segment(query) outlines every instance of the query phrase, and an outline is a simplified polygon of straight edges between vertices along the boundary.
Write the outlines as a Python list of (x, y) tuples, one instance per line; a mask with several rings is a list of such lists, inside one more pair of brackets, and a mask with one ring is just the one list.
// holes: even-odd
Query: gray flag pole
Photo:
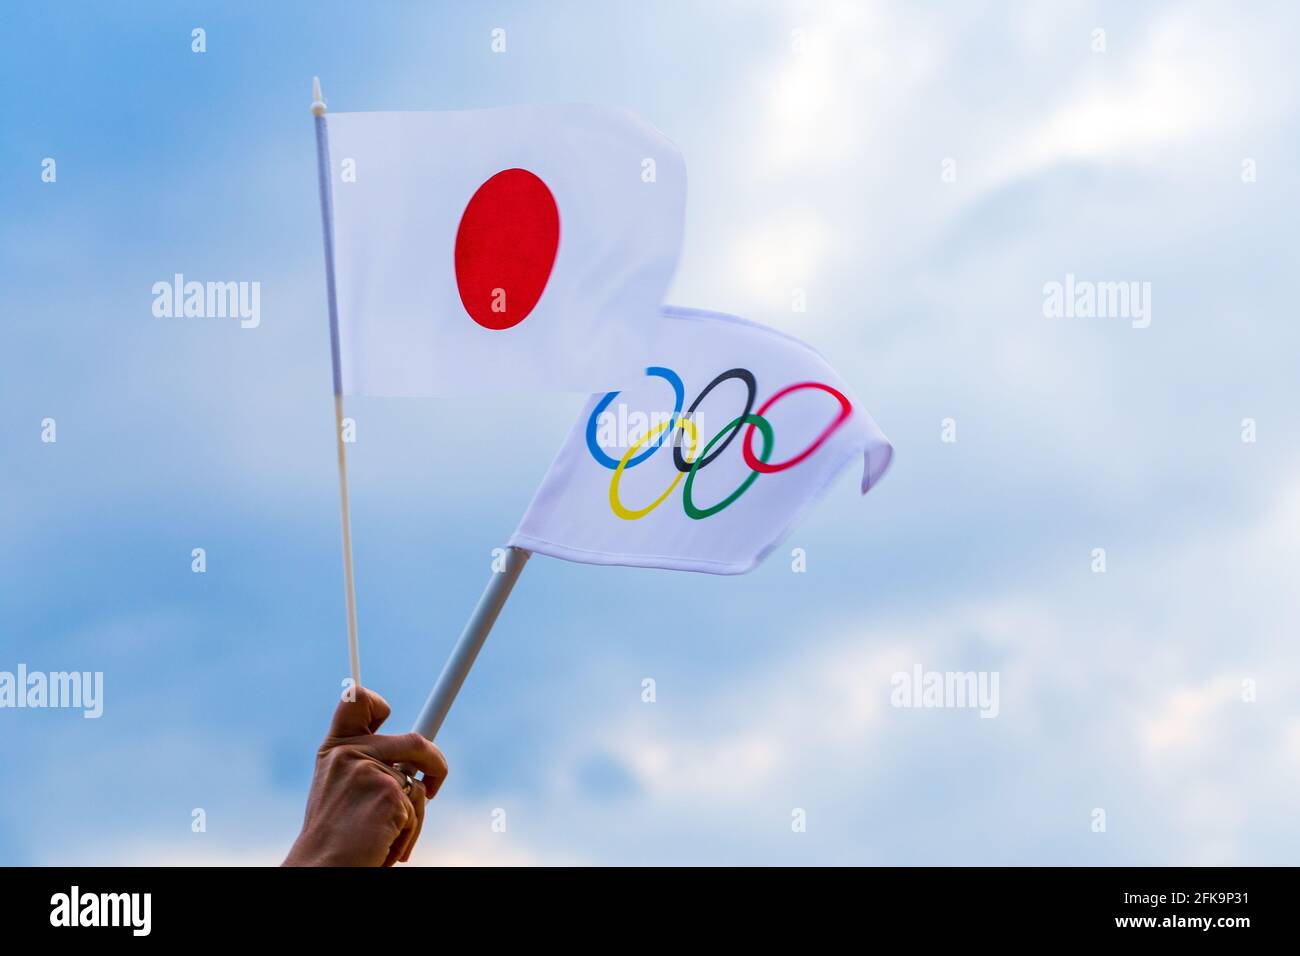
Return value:
[(322, 96), (319, 78), (314, 76), (311, 109), (314, 116), (323, 229), (328, 311), (329, 315), (337, 456), (340, 492), (342, 540), (351, 678), (355, 687), (361, 687), (358, 637), (350, 526), (350, 515), (345, 446), (343, 438), (343, 402), (334, 261), (331, 179), (327, 129), (325, 120), (326, 104)]
[(500, 571), (494, 571), (469, 620), (466, 624), (419, 716), (412, 729), (432, 741), (443, 723), (452, 704), (531, 553), (526, 550), (512, 547), (506, 549), (504, 564)]

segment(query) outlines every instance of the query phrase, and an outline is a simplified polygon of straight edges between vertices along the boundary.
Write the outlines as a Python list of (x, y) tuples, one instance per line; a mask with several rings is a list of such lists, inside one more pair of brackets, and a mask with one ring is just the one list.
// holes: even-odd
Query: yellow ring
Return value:
[[(665, 491), (647, 507), (636, 511), (625, 508), (619, 500), (619, 480), (628, 462), (643, 445), (667, 429), (672, 423), (671, 419), (655, 427), (631, 446), (623, 456), (613, 473), (609, 491), (609, 501), (615, 515), (626, 520), (637, 520), (648, 514), (660, 505), (672, 492), (685, 473), (678, 470), (675, 478)], [(690, 440), (690, 450), (687, 462), (693, 461), (699, 434), (692, 420), (684, 416), (678, 418), (678, 422), (688, 433)]]

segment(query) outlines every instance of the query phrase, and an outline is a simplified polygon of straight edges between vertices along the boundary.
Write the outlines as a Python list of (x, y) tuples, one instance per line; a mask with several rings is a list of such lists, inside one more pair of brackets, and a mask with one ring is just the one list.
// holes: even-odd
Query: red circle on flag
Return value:
[(478, 325), (491, 330), (504, 330), (519, 324), (533, 311), (547, 284), (558, 252), (560, 222), (557, 205), (547, 185), (536, 175), (521, 168), (511, 168), (494, 174), (477, 189), (463, 212), (455, 241), (454, 264), (459, 293), (466, 312)]

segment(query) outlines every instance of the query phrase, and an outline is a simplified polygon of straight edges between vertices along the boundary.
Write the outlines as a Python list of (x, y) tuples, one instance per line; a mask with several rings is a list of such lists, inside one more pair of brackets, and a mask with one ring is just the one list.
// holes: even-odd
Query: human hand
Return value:
[[(381, 696), (358, 686), (355, 701), (342, 701), (336, 710), (329, 732), (318, 752), (302, 830), (284, 862), (284, 866), (390, 866), (408, 859), (422, 828), (426, 802), (436, 794), (449, 770), (441, 750), (416, 732), (394, 736), (375, 733), (392, 711)], [(422, 780), (412, 780), (397, 764), (425, 773)]]

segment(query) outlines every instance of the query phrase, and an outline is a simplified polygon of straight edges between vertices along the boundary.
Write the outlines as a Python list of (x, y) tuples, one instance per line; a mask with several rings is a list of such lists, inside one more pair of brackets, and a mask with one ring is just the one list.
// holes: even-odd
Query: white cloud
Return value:
[(1223, 709), (1241, 702), (1241, 679), (1235, 675), (1225, 673), (1200, 686), (1177, 688), (1166, 695), (1156, 712), (1144, 721), (1141, 733), (1143, 743), (1149, 751), (1157, 754), (1203, 747), (1209, 740)]
[(989, 186), (1033, 174), (1055, 164), (1077, 161), (1163, 164), (1174, 168), (1180, 161), (1165, 148), (1218, 135), (1276, 115), (1291, 99), (1290, 84), (1265, 90), (1261, 81), (1277, 74), (1276, 23), (1268, 18), (1239, 18), (1230, 29), (1203, 8), (1181, 7), (1157, 14), (1153, 23), (1139, 34), (1114, 28), (1108, 34), (1108, 52), (1095, 54), (1066, 98), (1053, 104), (1047, 115), (1019, 134), (991, 167), (995, 172)]
[[(1214, 616), (1193, 623), (1222, 587), (1249, 586), (1239, 599), (1275, 607), (1279, 560), (1296, 549), (1286, 534), (1299, 485), (1291, 485), (1252, 524), (1228, 539), (1212, 534), (1148, 551), (1128, 571), (1112, 572), (1107, 596), (1089, 599), (1085, 592), (1099, 583), (1070, 570), (973, 603), (942, 605), (912, 620), (842, 622), (828, 627), (746, 674), (719, 675), (717, 692), (649, 720), (630, 719), (571, 742), (561, 764), (572, 766), (592, 752), (619, 755), (654, 809), (633, 818), (651, 841), (669, 819), (685, 814), (714, 836), (739, 826), (773, 829), (767, 795), (797, 789), (870, 805), (893, 784), (907, 791), (935, 779), (926, 754), (948, 762), (964, 746), (974, 746), (991, 761), (982, 780), (998, 808), (982, 819), (989, 836), (1018, 842), (1024, 863), (1034, 861), (1038, 846), (1060, 846), (1069, 834), (1058, 829), (1078, 803), (1110, 807), (1112, 852), (1161, 863), (1252, 862), (1244, 854), (1255, 825), (1271, 826), (1279, 811), (1274, 793), (1289, 787), (1300, 769), (1300, 706), (1289, 689), (1300, 666), (1300, 652), (1243, 619), (1226, 646)], [(889, 708), (889, 676), (916, 663), (938, 670), (995, 670), (1001, 674), (1002, 714), (996, 721), (960, 721), (973, 713), (934, 715)], [(880, 828), (904, 827), (918, 834), (916, 849), (933, 861), (952, 860), (929, 804), (920, 799), (898, 819), (877, 821)], [(1242, 699), (1241, 661), (1266, 658), (1273, 679), (1256, 705)], [(601, 820), (606, 811), (566, 789), (567, 814)], [(781, 844), (772, 835), (755, 843), (782, 859)], [(1152, 570), (1182, 587), (1152, 589)], [(1028, 785), (1014, 770), (1021, 763), (1034, 768)], [(954, 799), (964, 785), (956, 774), (949, 778)], [(1091, 619), (1087, 607), (1104, 603), (1101, 619)], [(1025, 800), (1036, 806), (1033, 816), (1018, 813)], [(1215, 562), (1202, 561), (1203, 549), (1213, 550)], [(1129, 620), (1124, 628), (1100, 623)]]

